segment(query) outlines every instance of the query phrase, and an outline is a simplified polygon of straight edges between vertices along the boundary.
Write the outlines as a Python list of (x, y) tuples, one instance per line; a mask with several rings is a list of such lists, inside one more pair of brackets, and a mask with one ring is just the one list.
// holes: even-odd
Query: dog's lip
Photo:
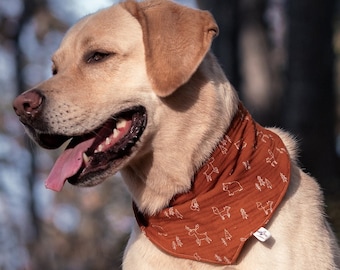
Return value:
[(71, 137), (63, 135), (56, 135), (44, 134), (40, 134), (39, 137), (40, 145), (45, 148), (50, 149), (55, 149), (59, 147), (65, 142), (69, 139), (71, 138)]
[(123, 159), (130, 154), (132, 148), (140, 138), (146, 126), (146, 111), (144, 107), (140, 106), (136, 106), (123, 111), (111, 118), (92, 133), (81, 136), (73, 137), (63, 153), (58, 158), (45, 183), (47, 188), (57, 191), (61, 190), (67, 179), (71, 184), (88, 186), (93, 185), (90, 178), (100, 174), (108, 168), (118, 164), (117, 160)]
[(42, 147), (46, 149), (55, 149), (59, 147), (68, 140), (73, 137), (60, 134), (51, 134), (45, 131), (39, 131), (38, 129), (34, 129), (32, 126), (23, 123), (23, 125), (27, 131), (27, 133), (31, 135), (38, 144)]

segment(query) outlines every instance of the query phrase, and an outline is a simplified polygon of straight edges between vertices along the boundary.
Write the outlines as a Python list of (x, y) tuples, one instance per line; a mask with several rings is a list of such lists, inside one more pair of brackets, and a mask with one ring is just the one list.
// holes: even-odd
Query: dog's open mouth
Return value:
[[(61, 190), (66, 180), (73, 184), (85, 186), (90, 186), (102, 181), (90, 181), (94, 178), (99, 178), (100, 174), (111, 168), (118, 167), (122, 162), (126, 158), (132, 153), (132, 149), (139, 140), (146, 126), (147, 120), (146, 111), (144, 107), (138, 106), (123, 111), (112, 117), (93, 132), (79, 136), (72, 137), (70, 142), (64, 151), (57, 160), (50, 173), (45, 183), (47, 188), (57, 191)], [(54, 137), (50, 134), (48, 140), (52, 140)], [(56, 141), (60, 140), (62, 136), (57, 136)], [(70, 139), (67, 137), (62, 137), (63, 140)], [(44, 138), (45, 142), (48, 139)]]

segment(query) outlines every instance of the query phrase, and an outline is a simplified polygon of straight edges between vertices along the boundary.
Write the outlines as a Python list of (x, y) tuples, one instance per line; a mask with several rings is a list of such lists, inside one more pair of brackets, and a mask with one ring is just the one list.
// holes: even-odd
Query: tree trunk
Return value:
[(219, 27), (220, 32), (218, 37), (213, 41), (212, 49), (214, 53), (218, 59), (225, 73), (232, 84), (238, 90), (240, 85), (239, 64), (238, 55), (239, 55), (238, 48), (239, 48), (238, 41), (239, 28), (238, 13), (239, 7), (238, 9), (239, 1), (237, 0), (197, 0), (198, 6), (202, 9), (212, 12)]
[[(19, 20), (18, 25), (15, 32), (13, 36), (16, 59), (16, 68), (17, 94), (20, 94), (25, 91), (27, 86), (25, 83), (24, 76), (23, 72), (26, 60), (23, 52), (20, 46), (20, 37), (25, 26), (28, 21), (33, 17), (37, 7), (40, 7), (41, 1), (32, 1), (29, 3), (28, 1), (24, 1), (23, 8), (23, 12)], [(34, 187), (37, 176), (36, 155), (35, 156), (36, 149), (36, 145), (30, 142), (29, 138), (25, 139), (26, 147), (30, 154), (30, 168), (29, 173), (27, 177), (28, 183), (28, 209), (30, 212), (32, 235), (29, 237), (32, 242), (36, 241), (40, 235), (40, 221), (36, 209), (36, 201), (34, 195)]]
[(336, 173), (335, 132), (334, 128), (335, 120), (335, 97), (333, 71), (334, 67), (334, 58), (332, 46), (334, 1), (302, 0), (288, 0), (287, 12), (288, 18), (288, 40), (287, 44), (288, 60), (286, 73), (287, 79), (283, 117), (283, 126), (297, 135), (300, 142), (302, 165), (315, 176), (326, 190), (333, 191), (340, 186), (335, 179)]

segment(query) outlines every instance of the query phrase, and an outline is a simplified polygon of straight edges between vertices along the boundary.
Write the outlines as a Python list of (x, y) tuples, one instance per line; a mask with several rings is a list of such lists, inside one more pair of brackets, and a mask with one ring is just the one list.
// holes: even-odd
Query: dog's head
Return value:
[[(52, 77), (17, 97), (13, 104), (16, 113), (30, 135), (42, 147), (53, 149), (70, 140), (68, 145), (57, 161), (46, 183), (46, 187), (60, 191), (65, 181), (82, 186), (89, 186), (97, 184), (123, 167), (137, 156), (141, 156), (153, 147), (149, 143), (158, 131), (159, 112), (157, 108), (162, 107), (165, 99), (190, 80), (208, 51), (212, 40), (218, 31), (217, 27), (211, 15), (207, 12), (190, 9), (165, 0), (153, 0), (144, 2), (127, 1), (83, 18), (69, 30), (52, 59)], [(150, 107), (150, 103), (159, 105)]]

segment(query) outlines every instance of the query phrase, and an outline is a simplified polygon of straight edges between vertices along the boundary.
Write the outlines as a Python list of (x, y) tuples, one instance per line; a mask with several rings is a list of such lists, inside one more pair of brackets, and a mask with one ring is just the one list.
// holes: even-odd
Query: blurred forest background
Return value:
[[(52, 75), (50, 57), (60, 42), (65, 31), (82, 16), (113, 4), (114, 0), (83, 1), (79, 0), (0, 0), (0, 270), (32, 269), (69, 270), (119, 269), (124, 245), (127, 241), (132, 219), (131, 202), (119, 175), (97, 187), (86, 189), (75, 188), (67, 184), (61, 193), (57, 194), (44, 188), (44, 181), (59, 151), (49, 151), (38, 148), (26, 136), (12, 109), (11, 103), (15, 96)], [(242, 100), (260, 124), (279, 126), (294, 133), (300, 142), (302, 166), (318, 179), (326, 194), (327, 210), (330, 220), (339, 235), (340, 229), (340, 118), (340, 0), (335, 0), (183, 0), (179, 3), (209, 10), (213, 13), (220, 27), (220, 36), (214, 41), (213, 49), (230, 80), (239, 92)]]

